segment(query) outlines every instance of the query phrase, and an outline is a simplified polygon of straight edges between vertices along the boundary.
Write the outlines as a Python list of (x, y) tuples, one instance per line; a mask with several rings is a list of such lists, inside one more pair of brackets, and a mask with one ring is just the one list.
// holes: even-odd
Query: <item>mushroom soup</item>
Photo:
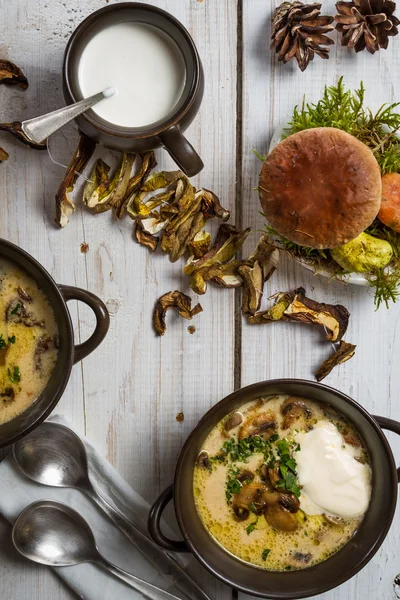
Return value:
[(56, 363), (58, 351), (58, 331), (52, 307), (44, 294), (27, 274), (11, 262), (1, 259), (0, 264), (0, 424), (11, 420), (27, 409), (38, 397), (47, 385)]
[(248, 403), (226, 417), (214, 428), (206, 439), (194, 470), (194, 494), (197, 510), (205, 528), (223, 548), (240, 559), (262, 568), (275, 571), (299, 569), (321, 562), (340, 549), (355, 533), (369, 505), (372, 474), (366, 449), (358, 434), (344, 416), (329, 407), (307, 399), (287, 396), (273, 396)]

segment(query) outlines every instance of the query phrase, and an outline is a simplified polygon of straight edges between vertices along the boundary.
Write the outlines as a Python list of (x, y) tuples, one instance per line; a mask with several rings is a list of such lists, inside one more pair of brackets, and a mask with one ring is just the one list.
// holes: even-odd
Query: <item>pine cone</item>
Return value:
[(336, 7), (339, 14), (335, 16), (336, 28), (342, 35), (341, 42), (343, 46), (347, 46), (354, 49), (358, 52), (366, 48), (372, 55), (381, 48), (387, 49), (389, 38), (398, 34), (399, 19), (393, 15), (396, 8), (396, 4), (389, 0), (355, 0), (350, 2), (342, 1), (337, 2)]
[(298, 1), (292, 2), (283, 2), (275, 11), (272, 24), (271, 49), (274, 48), (278, 56), (278, 60), (286, 63), (295, 57), (301, 70), (304, 71), (313, 58), (315, 53), (325, 59), (329, 58), (329, 48), (322, 47), (335, 42), (324, 34), (331, 32), (334, 28), (331, 24), (335, 18), (320, 15), (321, 3), (307, 4)]

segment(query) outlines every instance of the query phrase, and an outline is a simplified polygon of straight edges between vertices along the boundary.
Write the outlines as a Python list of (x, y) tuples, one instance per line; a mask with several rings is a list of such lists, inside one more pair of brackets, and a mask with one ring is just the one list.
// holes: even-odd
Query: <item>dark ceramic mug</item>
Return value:
[(199, 110), (204, 90), (204, 75), (199, 55), (193, 40), (188, 32), (180, 22), (167, 12), (153, 6), (136, 2), (124, 2), (107, 6), (95, 12), (85, 19), (72, 34), (65, 51), (63, 73), (64, 95), (68, 105), (83, 98), (78, 79), (78, 67), (83, 50), (92, 37), (102, 30), (114, 24), (132, 21), (148, 24), (158, 28), (174, 40), (181, 52), (184, 59), (186, 70), (186, 81), (183, 93), (178, 103), (163, 120), (145, 127), (137, 128), (122, 127), (107, 122), (91, 110), (79, 116), (76, 121), (81, 131), (102, 145), (123, 152), (142, 153), (164, 146), (181, 169), (190, 177), (200, 172), (204, 166), (202, 161), (194, 149), (184, 136), (182, 132), (188, 128)]
[[(396, 505), (400, 470), (396, 468), (392, 452), (382, 429), (387, 429), (400, 435), (400, 423), (386, 418), (372, 416), (361, 406), (345, 394), (324, 385), (308, 381), (291, 379), (281, 379), (257, 383), (235, 392), (218, 403), (203, 417), (187, 439), (178, 459), (173, 486), (164, 491), (152, 507), (149, 518), (149, 531), (153, 540), (168, 551), (191, 551), (202, 564), (214, 575), (230, 586), (249, 594), (270, 599), (298, 599), (322, 593), (339, 585), (353, 576), (374, 556), (384, 540), (392, 522)], [(199, 453), (207, 436), (222, 418), (244, 404), (264, 396), (278, 394), (297, 395), (329, 405), (343, 414), (354, 424), (362, 437), (369, 453), (373, 477), (371, 502), (363, 520), (355, 534), (338, 552), (319, 564), (297, 571), (276, 572), (263, 570), (242, 561), (227, 552), (215, 541), (204, 527), (196, 509), (193, 491), (193, 471)], [(176, 516), (184, 541), (169, 540), (160, 529), (160, 520), (164, 509), (172, 498), (174, 502)]]
[[(17, 246), (7, 241), (0, 239), (0, 258), (8, 260), (15, 264), (29, 275), (36, 283), (46, 296), (52, 306), (58, 328), (59, 340), (59, 348), (56, 366), (45, 389), (31, 406), (11, 421), (0, 425), (0, 448), (11, 444), (26, 435), (42, 422), (54, 409), (61, 397), (69, 379), (72, 367), (76, 363), (84, 358), (97, 348), (106, 335), (109, 327), (109, 313), (104, 303), (94, 294), (79, 288), (63, 285), (57, 285), (49, 274), (33, 257)], [(96, 318), (95, 330), (89, 339), (78, 345), (74, 345), (74, 332), (69, 312), (66, 303), (71, 300), (78, 300), (89, 306), (94, 313)]]

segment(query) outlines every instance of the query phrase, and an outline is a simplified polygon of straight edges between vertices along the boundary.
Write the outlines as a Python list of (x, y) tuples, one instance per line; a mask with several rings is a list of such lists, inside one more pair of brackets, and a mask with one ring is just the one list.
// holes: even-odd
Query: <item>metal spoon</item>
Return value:
[(107, 88), (107, 89), (92, 96), (71, 105), (56, 110), (41, 116), (26, 120), (21, 123), (21, 127), (26, 136), (32, 141), (39, 144), (45, 140), (53, 133), (68, 123), (103, 99), (110, 97), (116, 93), (115, 88)]
[(97, 548), (93, 533), (87, 522), (76, 511), (61, 503), (50, 501), (39, 501), (28, 506), (19, 516), (13, 527), (12, 537), (15, 548), (24, 556), (34, 562), (54, 567), (71, 566), (87, 562), (96, 563), (141, 593), (150, 600), (180, 600), (177, 597), (123, 570), (111, 563), (101, 555)]
[(38, 483), (50, 486), (76, 488), (83, 492), (97, 504), (129, 540), (157, 569), (184, 593), (185, 597), (191, 600), (211, 600), (177, 563), (147, 537), (145, 533), (114, 508), (102, 497), (95, 491), (89, 479), (87, 457), (84, 445), (79, 437), (69, 428), (60, 424), (48, 421), (42, 424), (27, 436), (14, 444), (13, 451), (16, 462), (27, 477)]

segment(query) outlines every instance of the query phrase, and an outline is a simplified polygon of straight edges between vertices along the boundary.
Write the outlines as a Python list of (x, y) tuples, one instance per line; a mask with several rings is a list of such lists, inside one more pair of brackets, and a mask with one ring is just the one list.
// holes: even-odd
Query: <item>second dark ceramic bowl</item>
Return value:
[[(214, 575), (232, 587), (249, 594), (270, 599), (298, 599), (322, 593), (339, 585), (357, 573), (374, 555), (384, 540), (391, 525), (396, 505), (400, 471), (396, 468), (392, 452), (381, 428), (388, 429), (400, 435), (400, 423), (386, 418), (372, 416), (361, 406), (345, 394), (321, 384), (302, 380), (279, 379), (258, 383), (244, 388), (230, 395), (215, 405), (200, 421), (188, 438), (180, 454), (175, 473), (174, 485), (169, 487), (152, 506), (149, 519), (149, 531), (154, 541), (169, 551), (191, 551), (202, 564)], [(370, 458), (373, 477), (371, 502), (367, 512), (357, 532), (343, 548), (326, 560), (316, 565), (298, 571), (276, 572), (264, 570), (242, 561), (227, 552), (215, 541), (204, 527), (196, 509), (193, 491), (193, 472), (197, 457), (207, 436), (222, 418), (244, 404), (262, 397), (279, 394), (297, 395), (329, 405), (344, 414), (356, 427), (365, 442)], [(173, 497), (176, 515), (184, 541), (178, 542), (168, 539), (160, 529), (160, 521), (163, 510)]]
[[(0, 239), (0, 258), (10, 261), (26, 272), (37, 284), (47, 297), (53, 309), (58, 328), (59, 344), (57, 363), (46, 387), (34, 403), (18, 416), (12, 420), (0, 425), (0, 448), (13, 443), (17, 440), (26, 435), (42, 422), (52, 411), (60, 399), (70, 377), (72, 366), (90, 354), (102, 341), (107, 333), (109, 326), (109, 314), (105, 305), (98, 297), (91, 293), (79, 288), (63, 285), (57, 285), (49, 274), (33, 257), (17, 246), (7, 241)], [(74, 345), (74, 332), (69, 312), (66, 303), (71, 300), (78, 300), (89, 306), (95, 314), (96, 320), (96, 327), (90, 338), (82, 344)]]
[(83, 99), (78, 77), (79, 62), (83, 51), (90, 39), (102, 30), (115, 24), (132, 21), (151, 25), (160, 29), (176, 43), (180, 50), (184, 59), (186, 68), (186, 83), (181, 99), (166, 118), (154, 124), (141, 128), (131, 128), (118, 126), (103, 120), (92, 109), (79, 116), (76, 121), (81, 131), (102, 145), (123, 152), (142, 153), (164, 146), (181, 169), (190, 177), (201, 171), (204, 166), (199, 156), (182, 133), (188, 128), (199, 110), (204, 92), (204, 73), (198, 52), (194, 42), (189, 33), (181, 23), (170, 14), (154, 6), (136, 2), (124, 2), (116, 4), (111, 4), (89, 15), (76, 29), (69, 40), (64, 57), (63, 75), (64, 95), (68, 105)]

